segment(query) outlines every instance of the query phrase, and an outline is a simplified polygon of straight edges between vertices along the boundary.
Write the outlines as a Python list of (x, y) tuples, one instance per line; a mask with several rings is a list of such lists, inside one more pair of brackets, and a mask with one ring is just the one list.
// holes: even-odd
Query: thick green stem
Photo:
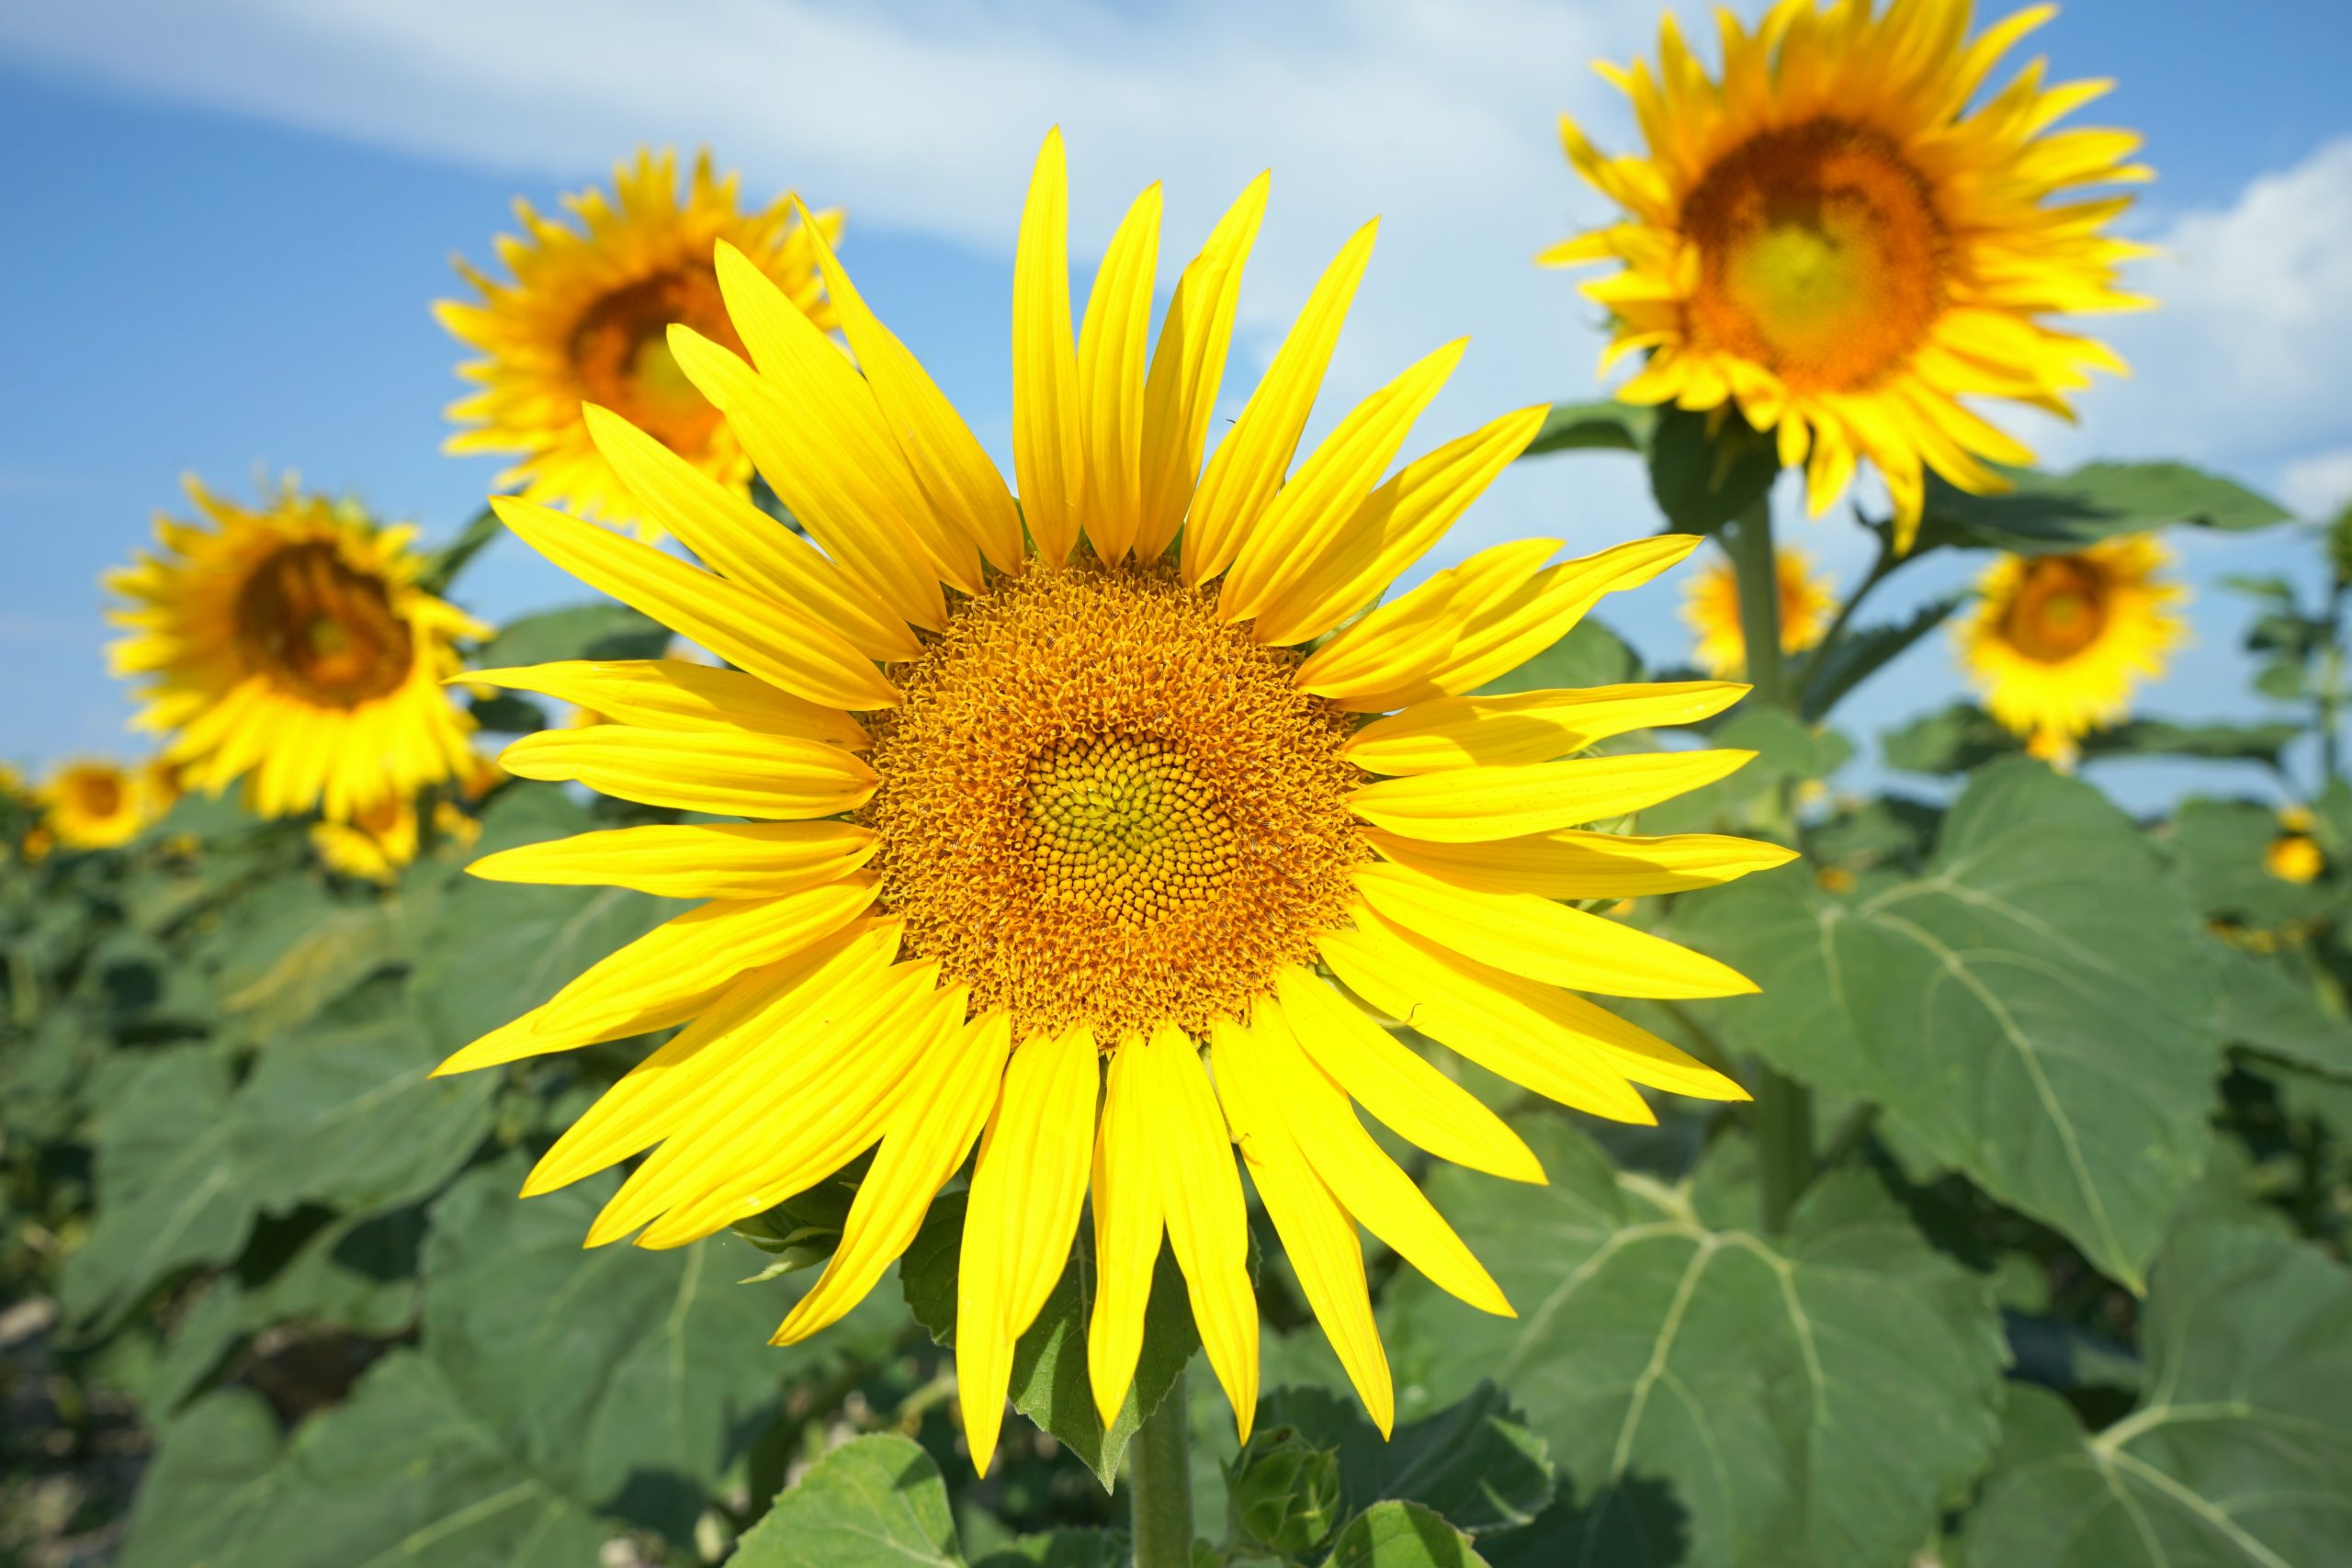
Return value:
[(1189, 1457), (1188, 1408), (1184, 1377), (1181, 1372), (1155, 1412), (1143, 1422), (1130, 1448), (1129, 1472), (1133, 1568), (1190, 1568), (1193, 1538)]
[[(1725, 541), (1737, 572), (1741, 622), (1752, 701), (1790, 709), (1795, 706), (1781, 653), (1778, 576), (1768, 498), (1757, 501), (1729, 529)], [(1753, 1124), (1758, 1148), (1760, 1220), (1767, 1234), (1780, 1234), (1814, 1175), (1813, 1107), (1809, 1089), (1760, 1063), (1753, 1072)], [(1777, 791), (1770, 796), (1771, 818), (1766, 828), (1794, 840), (1793, 813), (1786, 795)]]

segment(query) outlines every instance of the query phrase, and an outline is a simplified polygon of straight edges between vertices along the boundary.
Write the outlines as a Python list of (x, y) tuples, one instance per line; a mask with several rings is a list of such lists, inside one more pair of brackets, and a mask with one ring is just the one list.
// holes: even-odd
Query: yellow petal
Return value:
[[(809, 441), (797, 449), (825, 463), (844, 496), (852, 498), (870, 530), (880, 533), (884, 519), (896, 517), (916, 542), (939, 580), (971, 593), (982, 587), (979, 549), (958, 518), (944, 517), (932, 508), (868, 383), (766, 273), (723, 239), (715, 245), (716, 271), (730, 319), (765, 380), (793, 408)], [(782, 485), (776, 492), (793, 505)]]
[[(777, 496), (815, 541), (865, 591), (902, 621), (934, 630), (945, 625), (945, 608), (935, 564), (897, 505), (908, 504), (902, 491), (913, 484), (895, 449), (888, 457), (906, 484), (883, 483), (850, 464), (844, 450), (829, 444), (852, 416), (837, 406), (807, 402), (759, 374), (731, 352), (681, 324), (673, 326), (667, 338), (673, 356), (696, 389), (725, 412), (731, 429)], [(841, 359), (829, 343), (823, 352)]]
[(441, 1062), (430, 1076), (444, 1077), (647, 1033), (683, 1023), (716, 1002), (732, 981), (707, 989), (674, 996), (636, 1012), (564, 1030), (542, 1029), (548, 1011), (543, 1005), (480, 1038)]
[(1682, 999), (1750, 994), (1758, 987), (1724, 964), (1619, 920), (1607, 919), (1528, 894), (1480, 893), (1390, 863), (1359, 866), (1353, 874), (1358, 890), (1374, 908), (1400, 926), (1494, 967), (1552, 985), (1611, 996)]
[(1271, 176), (1262, 173), (1237, 199), (1181, 277), (1152, 357), (1145, 394), (1141, 519), (1134, 547), (1138, 558), (1156, 558), (1176, 536), (1192, 500), (1227, 354), (1243, 269), (1263, 215)]
[(1304, 1155), (1338, 1200), (1371, 1231), (1442, 1288), (1479, 1310), (1507, 1316), (1515, 1315), (1499, 1287), (1411, 1179), (1367, 1134), (1340, 1088), (1304, 1055), (1277, 1001), (1261, 998), (1253, 1011), (1250, 1042)]
[(1305, 643), (1328, 632), (1371, 601), (1427, 552), (1534, 437), (1549, 411), (1547, 405), (1537, 405), (1502, 417), (1407, 466), (1360, 504), (1334, 538), (1260, 608), (1253, 635), (1272, 646)]
[(1084, 468), (1077, 368), (1069, 297), (1067, 169), (1062, 138), (1057, 127), (1048, 133), (1036, 160), (1016, 244), (1012, 326), (1014, 461), (1023, 517), (1039, 557), (1050, 563), (1064, 560), (1079, 540)]
[(659, 897), (742, 900), (775, 897), (841, 878), (865, 863), (880, 842), (871, 830), (842, 822), (827, 820), (740, 824), (654, 825), (585, 833), (483, 856), (467, 868), (472, 875), (493, 881), (626, 887)]
[(469, 670), (452, 680), (537, 693), (589, 709), (616, 723), (671, 728), (756, 730), (864, 750), (872, 743), (859, 723), (839, 709), (801, 701), (751, 675), (679, 660), (601, 661), (570, 660), (514, 669)]
[(897, 1094), (879, 1148), (854, 1200), (840, 1245), (818, 1282), (792, 1309), (770, 1342), (779, 1345), (797, 1343), (837, 1321), (861, 1300), (914, 1238), (933, 1197), (963, 1163), (994, 1101), (1012, 1037), (1009, 1017), (993, 1011), (954, 1031), (922, 1059)]
[(713, 991), (748, 968), (777, 961), (810, 946), (848, 924), (871, 904), (877, 886), (869, 876), (816, 886), (781, 898), (709, 903), (686, 911), (600, 960), (559, 991), (543, 1009), (538, 1032), (550, 1034), (606, 1026), (676, 998)]
[(883, 662), (918, 658), (922, 645), (887, 604), (812, 544), (616, 414), (594, 404), (582, 404), (581, 412), (594, 444), (652, 518), (723, 576), (799, 611), (808, 618), (836, 630), (865, 657)]
[(1087, 1189), (1100, 1071), (1099, 1055), (1091, 1032), (1081, 1027), (1057, 1036), (1035, 1036), (1015, 1050), (1004, 1073), (1001, 1098), (975, 1160), (960, 1255), (956, 1341), (959, 1395), (977, 1470), (985, 1474), (996, 1442), (1007, 1393), (1014, 1343), (1034, 1321), (1067, 1265)]
[(1283, 482), (1311, 410), (1346, 314), (1371, 253), (1377, 228), (1376, 219), (1358, 231), (1326, 270), (1239, 417), (1214, 455), (1194, 495), (1184, 530), (1182, 568), (1185, 581), (1197, 586), (1225, 570)]
[(1132, 548), (1140, 525), (1146, 355), (1161, 210), (1161, 187), (1155, 183), (1138, 197), (1118, 227), (1097, 271), (1078, 344), (1079, 394), (1086, 466), (1084, 528), (1101, 559), (1116, 564)]
[(1241, 1025), (1221, 1017), (1213, 1027), (1216, 1085), (1242, 1156), (1311, 1307), (1376, 1427), (1385, 1438), (1393, 1430), (1394, 1397), (1390, 1369), (1373, 1317), (1362, 1250), (1353, 1221), (1305, 1159), (1282, 1116), (1280, 1094), (1267, 1082)]
[(821, 743), (743, 731), (674, 731), (602, 724), (582, 729), (540, 731), (512, 743), (500, 756), (501, 764), (516, 776), (549, 782), (578, 782), (616, 797), (681, 809), (765, 818), (804, 818), (830, 816), (860, 806), (874, 791), (876, 777), (864, 761), (843, 750)]
[(1468, 340), (1457, 339), (1425, 356), (1350, 412), (1280, 490), (1242, 539), (1217, 603), (1217, 614), (1228, 622), (1252, 618), (1282, 591), (1306, 563), (1331, 546), (1388, 468), (1414, 423), (1458, 364)]
[(1355, 813), (1378, 827), (1408, 838), (1450, 843), (1468, 843), (1518, 837), (1623, 815), (1715, 782), (1745, 764), (1755, 752), (1722, 750), (1587, 757), (1518, 767), (1472, 768), (1377, 781), (1351, 791), (1348, 800)]
[(1150, 1140), (1156, 1156), (1168, 1237), (1186, 1280), (1193, 1313), (1208, 1359), (1236, 1413), (1240, 1442), (1249, 1438), (1257, 1403), (1259, 1359), (1257, 1302), (1248, 1268), (1249, 1236), (1245, 1205), (1227, 1127), (1193, 1042), (1173, 1024), (1161, 1023), (1140, 1049), (1148, 1069), (1139, 1081), (1151, 1104), (1154, 1125)]
[(1511, 541), (1476, 553), (1457, 566), (1439, 571), (1419, 587), (1374, 609), (1333, 636), (1304, 661), (1294, 679), (1302, 690), (1343, 699), (1421, 682), (1461, 638), (1465, 621), (1484, 614), (1529, 581), (1561, 542), (1541, 538)]
[(1438, 843), (1369, 829), (1364, 837), (1385, 858), (1460, 886), (1492, 893), (1527, 893), (1552, 899), (1612, 898), (1661, 894), (1724, 884), (1754, 872), (1774, 868), (1796, 858), (1795, 850), (1766, 842), (1710, 834), (1639, 837), (1567, 829), (1477, 843)]
[(1547, 761), (1628, 730), (1690, 725), (1723, 710), (1749, 691), (1748, 686), (1725, 681), (1628, 684), (1431, 699), (1375, 721), (1355, 733), (1342, 751), (1349, 761), (1370, 772), (1394, 775), (1426, 773), (1453, 768), (1511, 766)]
[(695, 568), (670, 555), (541, 506), (496, 496), (491, 504), (507, 526), (558, 566), (704, 646), (741, 669), (809, 702), (845, 710), (894, 706), (899, 695), (877, 669), (845, 640), (790, 607)]
[(893, 433), (933, 506), (977, 543), (988, 560), (1004, 572), (1019, 571), (1023, 558), (1020, 514), (1002, 478), (969, 428), (917, 359), (867, 307), (825, 239), (800, 206), (803, 227), (810, 235), (829, 301)]
[(1146, 1313), (1163, 1227), (1163, 1207), (1153, 1143), (1160, 1134), (1160, 1110), (1150, 1102), (1144, 1037), (1131, 1034), (1111, 1055), (1092, 1164), (1092, 1207), (1097, 1280), (1088, 1341), (1089, 1375), (1097, 1410), (1106, 1428), (1115, 1417), (1132, 1384), (1143, 1340)]
[(1509, 1179), (1541, 1184), (1546, 1178), (1539, 1161), (1520, 1136), (1465, 1089), (1453, 1081), (1310, 971), (1292, 966), (1276, 976), (1283, 1015), (1307, 1055), (1369, 1112), (1404, 1138), (1440, 1158)]

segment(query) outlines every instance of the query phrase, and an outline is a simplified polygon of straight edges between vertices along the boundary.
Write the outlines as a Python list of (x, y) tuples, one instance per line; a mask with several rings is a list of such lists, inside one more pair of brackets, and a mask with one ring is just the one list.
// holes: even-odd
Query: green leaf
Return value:
[(2012, 1397), (2002, 1450), (1964, 1528), (1968, 1562), (1977, 1568), (2105, 1568), (2126, 1563), (2170, 1564), (2177, 1568), (2299, 1568), (2340, 1561), (2352, 1530), (2352, 1276), (2312, 1247), (2258, 1230), (2209, 1224), (2188, 1227), (2173, 1239), (2155, 1269), (2142, 1335), (2152, 1362), (2143, 1397), (2129, 1416), (2093, 1436), (2064, 1401), (2042, 1390), (2020, 1387)]
[(919, 1444), (893, 1433), (859, 1438), (824, 1456), (797, 1483), (780, 1495), (765, 1517), (742, 1536), (729, 1563), (736, 1568), (963, 1568), (946, 1489), (935, 1462)]
[(618, 1183), (607, 1174), (526, 1201), (516, 1197), (525, 1162), (511, 1158), (471, 1172), (433, 1206), (425, 1258), (424, 1346), (465, 1401), (524, 1463), (602, 1509), (687, 1541), (707, 1494), (774, 1409), (782, 1381), (831, 1357), (822, 1339), (804, 1348), (773, 1349), (765, 1343), (785, 1309), (774, 1293), (739, 1289), (734, 1282), (756, 1267), (756, 1252), (729, 1236), (663, 1252), (620, 1247), (584, 1250), (582, 1240), (594, 1213)]
[(499, 692), (491, 695), (474, 697), (468, 705), (471, 716), (483, 730), (502, 734), (525, 734), (545, 728), (548, 722), (548, 712), (539, 701), (505, 692)]
[(1717, 1157), (1679, 1187), (1620, 1170), (1561, 1114), (1544, 1111), (1516, 1120), (1551, 1177), (1545, 1188), (1502, 1183), (1448, 1167), (1430, 1179), (1430, 1192), (1515, 1303), (1516, 1320), (1475, 1314), (1409, 1273), (1396, 1280), (1387, 1310), (1400, 1364), (1438, 1398), (1491, 1378), (1510, 1392), (1562, 1473), (1562, 1502), (1529, 1532), (1493, 1538), (1498, 1561), (1622, 1564), (1894, 1563), (1929, 1537), (1941, 1504), (1992, 1451), (2004, 1353), (1998, 1319), (1983, 1282), (1932, 1249), (1893, 1200), (1867, 1175), (1846, 1170), (1816, 1182), (1780, 1239), (1754, 1234), (1755, 1192), (1730, 1169), (1742, 1146), (1719, 1139)]
[(2217, 761), (2256, 761), (2278, 768), (2281, 751), (2302, 733), (2302, 727), (2288, 721), (2247, 724), (2210, 723), (2180, 724), (2160, 719), (2134, 719), (2111, 728), (2093, 732), (2082, 741), (2083, 754), (2090, 758), (2122, 756), (2178, 756)]
[(404, 956), (396, 922), (386, 906), (370, 894), (361, 898), (338, 897), (313, 877), (277, 877), (229, 903), (222, 910), (219, 937), (208, 946), (215, 967), (212, 984), (223, 1008), (236, 1015), (240, 1029), (255, 1035), (297, 1027), (384, 966)]
[(368, 1372), (347, 1402), (315, 1417), (281, 1448), (266, 1405), (242, 1390), (210, 1395), (164, 1428), (131, 1520), (121, 1568), (353, 1568), (359, 1564), (417, 1562), (438, 1568), (577, 1568), (594, 1562), (609, 1531), (574, 1501), (515, 1463), (491, 1432), (467, 1412), (445, 1377), (419, 1352), (397, 1349)]
[(1881, 737), (1882, 753), (1890, 768), (1934, 776), (1972, 772), (1990, 761), (2022, 753), (2023, 742), (1971, 703), (1961, 702), (1917, 719)]
[(1671, 408), (1660, 410), (1648, 453), (1653, 496), (1675, 531), (1703, 534), (1714, 531), (1767, 498), (1779, 471), (1778, 455), (1770, 439), (1758, 434), (1738, 418)]
[[(1094, 1295), (1091, 1235), (1080, 1225), (1069, 1261), (1035, 1322), (1016, 1343), (1010, 1395), (1016, 1409), (1052, 1435), (1092, 1471), (1107, 1493), (1114, 1485), (1125, 1449), (1144, 1418), (1157, 1409), (1200, 1344), (1182, 1277), (1172, 1255), (1162, 1247), (1147, 1307), (1144, 1342), (1133, 1386), (1109, 1430), (1104, 1429), (1095, 1406), (1086, 1361), (1086, 1339)], [(938, 1344), (954, 1345), (956, 1281), (965, 1205), (962, 1192), (935, 1199), (917, 1237), (900, 1261), (900, 1281), (910, 1311)]]
[(525, 616), (508, 624), (481, 649), (473, 663), (481, 668), (503, 668), (569, 660), (628, 660), (663, 657), (673, 635), (653, 619), (618, 603), (600, 601)]
[(1784, 708), (1745, 705), (1708, 733), (1710, 746), (1757, 752), (1754, 759), (1725, 778), (1645, 810), (1638, 818), (1637, 829), (1645, 835), (1737, 829), (1736, 814), (1742, 807), (1790, 784), (1827, 778), (1853, 756), (1853, 744), (1840, 732), (1807, 723)]
[(1551, 1498), (1555, 1481), (1544, 1439), (1529, 1430), (1501, 1391), (1484, 1381), (1465, 1397), (1444, 1409), (1397, 1427), (1392, 1440), (1384, 1440), (1356, 1403), (1318, 1388), (1278, 1388), (1262, 1400), (1256, 1428), (1265, 1434), (1288, 1426), (1309, 1442), (1339, 1451), (1342, 1507), (1354, 1514), (1381, 1500), (1404, 1500), (1425, 1506), (1470, 1536), (1514, 1529), (1532, 1521)]
[(1620, 683), (1639, 678), (1640, 660), (1633, 649), (1600, 621), (1587, 616), (1557, 642), (1512, 671), (1479, 687), (1473, 694), (1487, 695), (1539, 690), (1586, 687)]
[(426, 592), (442, 596), (477, 555), (502, 536), (504, 527), (492, 508), (484, 506), (470, 519), (449, 544), (429, 556), (416, 585)]
[(1757, 980), (1761, 997), (1695, 1006), (1736, 1043), (1818, 1089), (1878, 1101), (1901, 1129), (1990, 1194), (2062, 1230), (2108, 1275), (2136, 1288), (2178, 1198), (2203, 1167), (2209, 1137), (2205, 1116), (2220, 1064), (2219, 976), (2202, 926), (2132, 820), (2091, 787), (2022, 759), (1980, 772), (1950, 813), (1928, 874), (1847, 901), (1825, 896), (1802, 867), (1749, 879), (1677, 909), (1679, 932)]
[(1410, 1502), (1382, 1502), (1348, 1522), (1336, 1539), (1323, 1568), (1486, 1568), (1486, 1563), (1463, 1535), (1434, 1512)]
[(2352, 1080), (2352, 1023), (2327, 1011), (2319, 1002), (2310, 976), (2296, 974), (2279, 958), (2218, 945), (2222, 982), (2222, 1030), (2227, 1043), (2335, 1077)]
[(1571, 450), (1611, 450), (1639, 453), (1645, 449), (1658, 420), (1656, 410), (1611, 400), (1561, 402), (1553, 406), (1539, 432), (1521, 455), (1522, 459)]
[(1941, 546), (2007, 550), (2022, 554), (2067, 553), (2111, 537), (2183, 524), (2231, 532), (2259, 528), (2289, 520), (2290, 513), (2267, 498), (2225, 478), (2177, 462), (2094, 462), (2058, 476), (2023, 468), (2000, 470), (2015, 486), (2007, 494), (1969, 495), (1930, 474), (1922, 528), (1914, 552)]
[(1127, 1568), (1130, 1559), (1126, 1537), (1108, 1530), (1065, 1529), (1023, 1536), (975, 1561), (972, 1568)]
[(2314, 919), (2340, 901), (2342, 895), (2327, 879), (2300, 885), (2274, 876), (2265, 865), (2265, 852), (2283, 830), (2273, 808), (2245, 801), (2194, 800), (2184, 804), (2176, 814), (2169, 840), (2173, 857), (2192, 900), (2204, 915), (2267, 930)]
[(1818, 652), (1807, 657), (1795, 671), (1805, 716), (1817, 721), (1857, 686), (1945, 623), (1968, 600), (1966, 594), (1952, 594), (1920, 606), (1907, 620), (1878, 624), (1844, 633), (1824, 659)]

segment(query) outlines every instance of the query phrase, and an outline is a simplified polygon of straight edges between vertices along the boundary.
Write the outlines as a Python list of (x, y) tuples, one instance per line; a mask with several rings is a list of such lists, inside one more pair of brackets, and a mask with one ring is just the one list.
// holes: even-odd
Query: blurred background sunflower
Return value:
[(2072, 554), (2031, 557), (2007, 555), (1995, 559), (1979, 580), (1977, 606), (1957, 629), (1962, 661), (1995, 720), (2028, 740), (2033, 753), (2053, 760), (2070, 759), (2083, 737), (2126, 716), (2135, 688), (2158, 676), (2187, 635), (2179, 609), (2184, 592), (2165, 576), (2172, 552), (2153, 536), (2134, 536)]

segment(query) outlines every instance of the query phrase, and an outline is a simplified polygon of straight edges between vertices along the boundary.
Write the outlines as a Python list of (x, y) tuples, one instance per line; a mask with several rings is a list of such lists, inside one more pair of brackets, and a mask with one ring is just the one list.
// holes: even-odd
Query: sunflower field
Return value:
[[(1251, 246), (1283, 214), (1261, 176), (1163, 277), (1160, 186), (1136, 197), (1078, 297), (1064, 139), (1046, 133), (1012, 235), (1012, 441), (995, 454), (858, 289), (842, 210), (747, 201), (719, 165), (644, 151), (553, 217), (529, 208), (436, 312), (464, 357), (449, 445), (514, 460), (480, 516), (424, 531), (287, 478), (243, 492), (198, 481), (105, 589), (143, 754), (52, 761), (0, 793), (0, 1559), (39, 1568), (2323, 1568), (2352, 1560), (2352, 791), (2343, 759), (2352, 516), (2304, 519), (2228, 478), (2172, 460), (2042, 467), (2009, 421), (2124, 371), (2101, 317), (2163, 306), (2129, 289), (2135, 134), (2071, 122), (2099, 92), (2012, 54), (2041, 11), (1977, 23), (1964, 0), (1781, 0), (1697, 51), (1668, 17), (1651, 57), (1607, 67), (1639, 130), (1623, 148), (1561, 123), (1566, 165), (1611, 216), (1542, 254), (1610, 325), (1601, 371), (1467, 430), (1417, 427), (1464, 353), (1431, 300), (1426, 353), (1351, 409), (1317, 400), (1375, 242), (1368, 222), (1324, 269), (1260, 374), (1227, 354)], [(2240, 548), (2259, 532), (2305, 553), (2300, 578), (2238, 576), (2258, 676), (2230, 723), (2170, 722), (2139, 697), (2188, 651), (2181, 551)], [(1657, 509), (1605, 538), (1516, 540), (1419, 565), (1516, 463), (1639, 465)], [(577, 581), (574, 604), (495, 626), (467, 608), (469, 566), (510, 535)], [(1848, 701), (1924, 642), (1948, 645), (1973, 694), (1860, 733)], [(2116, 757), (2181, 760), (2244, 788), (2128, 810), (2093, 780)], [(1688, 653), (1655, 668), (1611, 627), (1611, 596), (1657, 581), (1679, 593)], [(1873, 564), (1842, 586), (1790, 538), (1798, 512), (1870, 538)], [(1968, 561), (1971, 587), (1890, 614), (1887, 585), (1933, 559)]]

